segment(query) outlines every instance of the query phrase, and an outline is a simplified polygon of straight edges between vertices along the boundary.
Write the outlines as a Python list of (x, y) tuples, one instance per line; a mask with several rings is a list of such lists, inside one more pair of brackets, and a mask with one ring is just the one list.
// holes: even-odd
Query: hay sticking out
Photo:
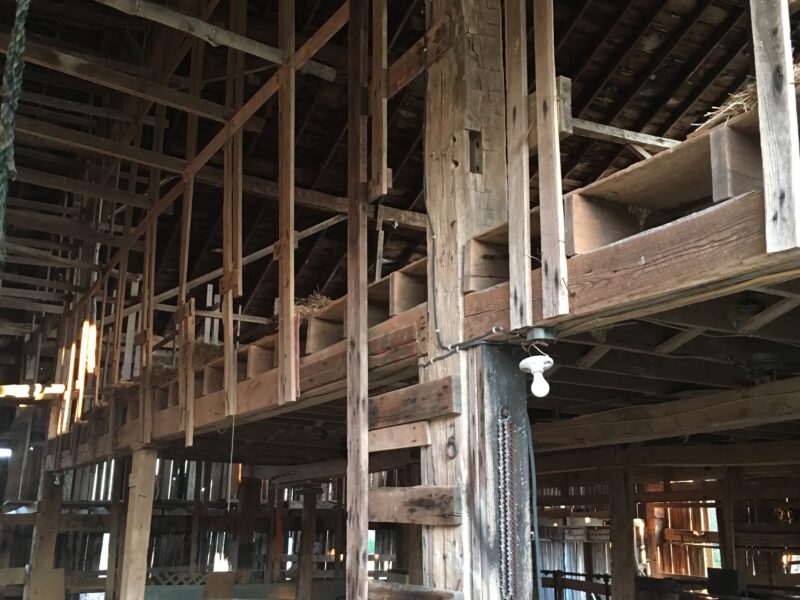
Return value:
[[(706, 121), (698, 126), (698, 130), (713, 127), (737, 116), (757, 109), (758, 105), (758, 100), (756, 82), (753, 78), (751, 81), (744, 86), (738, 91), (730, 95), (728, 99), (722, 106), (716, 107), (704, 115)], [(800, 63), (794, 64), (794, 81), (800, 80)]]
[(222, 345), (210, 344), (199, 341), (194, 342), (194, 350), (192, 358), (192, 363), (195, 368), (204, 366), (209, 363), (223, 356), (224, 354), (224, 348)]
[(297, 299), (295, 305), (296, 315), (301, 319), (307, 319), (315, 315), (325, 308), (331, 303), (331, 299), (327, 296), (321, 294), (317, 291), (312, 293), (312, 294), (305, 298)]

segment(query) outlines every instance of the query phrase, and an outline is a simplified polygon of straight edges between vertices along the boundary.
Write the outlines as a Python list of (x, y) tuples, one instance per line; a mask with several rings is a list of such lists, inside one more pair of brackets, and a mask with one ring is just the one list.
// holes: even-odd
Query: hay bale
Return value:
[(312, 294), (305, 298), (297, 299), (295, 305), (296, 314), (301, 320), (305, 320), (315, 315), (328, 306), (332, 301), (329, 297), (321, 294), (317, 291), (312, 293)]
[[(730, 95), (727, 101), (722, 105), (718, 107), (714, 107), (704, 115), (707, 120), (698, 126), (698, 130), (709, 128), (713, 127), (741, 114), (749, 112), (753, 110), (757, 110), (758, 104), (757, 88), (755, 79), (752, 79), (738, 91)], [(794, 64), (794, 77), (795, 81), (800, 80), (800, 63)]]

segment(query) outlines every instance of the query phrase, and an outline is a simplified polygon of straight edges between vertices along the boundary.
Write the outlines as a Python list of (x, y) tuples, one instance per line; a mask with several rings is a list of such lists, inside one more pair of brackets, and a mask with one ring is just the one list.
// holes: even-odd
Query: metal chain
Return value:
[(516, 515), (516, 509), (514, 497), (513, 464), (514, 452), (514, 437), (513, 424), (505, 408), (498, 421), (498, 531), (500, 558), (500, 599), (505, 600), (510, 600), (514, 598), (515, 559)]

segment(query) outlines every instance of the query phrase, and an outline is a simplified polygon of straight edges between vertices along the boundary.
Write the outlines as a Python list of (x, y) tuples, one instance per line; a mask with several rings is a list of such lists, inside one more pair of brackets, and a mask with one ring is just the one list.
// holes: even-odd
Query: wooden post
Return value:
[[(225, 142), (224, 153), (223, 249), (223, 264), (224, 274), (220, 282), (224, 355), (224, 376), (225, 410), (226, 417), (236, 413), (238, 389), (238, 378), (236, 332), (233, 316), (234, 312), (234, 299), (242, 294), (242, 233), (241, 229), (243, 164), (243, 133), (240, 129)], [(244, 99), (244, 55), (236, 50), (228, 49), (228, 74), (226, 90), (226, 104), (237, 109), (242, 106)], [(238, 33), (245, 30), (247, 9), (245, 0), (234, 0), (230, 6), (231, 31)]]
[(735, 523), (735, 511), (734, 494), (737, 478), (736, 471), (732, 468), (727, 468), (725, 473), (724, 488), (724, 493), (717, 508), (720, 554), (723, 569), (737, 569)]
[(569, 313), (569, 300), (567, 284), (567, 275), (565, 221), (562, 195), (559, 130), (558, 89), (556, 76), (554, 36), (554, 13), (553, 0), (534, 0), (534, 33), (538, 146), (538, 171), (542, 264), (542, 291), (543, 315), (545, 319)]
[[(647, 551), (649, 563), (649, 576), (656, 578), (661, 577), (662, 570), (661, 557), (661, 540), (664, 523), (663, 513), (665, 509), (660, 507), (655, 507), (653, 503), (647, 503), (645, 507), (645, 521), (647, 541)], [(645, 488), (648, 492), (651, 484), (646, 484)]]
[(305, 489), (303, 499), (302, 528), (299, 555), (299, 568), (296, 600), (312, 600), (311, 590), (314, 568), (314, 544), (316, 540), (316, 516), (318, 489), (309, 487)]
[(274, 510), (274, 524), (272, 545), (273, 551), (272, 550), (273, 561), (271, 568), (270, 581), (277, 582), (281, 581), (281, 574), (283, 565), (283, 561), (282, 557), (284, 545), (284, 509), (283, 490), (277, 487), (276, 492), (276, 500)]
[[(469, 241), (477, 234), (508, 220), (505, 98), (501, 1), (497, 0), (446, 0), (431, 3), (431, 10), (425, 12), (429, 28), (443, 18), (449, 19), (455, 33), (452, 48), (428, 69), (426, 100), (425, 157), (425, 197), (431, 223), (428, 232), (428, 320), (431, 325), (427, 348), (428, 357), (442, 359), (420, 368), (420, 380), (427, 383), (450, 375), (463, 382), (468, 370), (467, 352), (459, 352), (443, 358), (448, 346), (464, 339), (464, 259)], [(467, 600), (482, 589), (483, 568), (479, 553), (473, 553), (477, 534), (473, 529), (480, 517), (473, 512), (470, 502), (462, 502), (461, 525), (452, 527), (422, 526), (422, 585), (430, 588), (462, 592)], [(421, 449), (421, 485), (455, 486), (462, 499), (475, 484), (470, 441), (470, 425), (475, 417), (469, 402), (459, 415), (431, 421), (431, 445)], [(453, 73), (464, 73), (463, 77), (454, 77)], [(468, 394), (472, 386), (464, 384)]]
[(622, 469), (614, 469), (609, 472), (609, 490), (611, 522), (610, 531), (612, 549), (611, 553), (612, 573), (612, 597), (619, 599), (635, 599), (635, 587), (636, 559), (634, 543), (633, 522), (635, 515), (633, 503), (634, 490), (629, 471)]
[(513, 330), (533, 326), (533, 300), (530, 252), (531, 244), (530, 217), (530, 188), (528, 130), (528, 92), (526, 0), (506, 0), (504, 15), (505, 52), (506, 62), (506, 131), (508, 174), (508, 214), (510, 326)]
[(122, 558), (121, 587), (120, 600), (144, 600), (147, 577), (149, 543), (154, 492), (154, 481), (157, 450), (144, 448), (133, 451), (131, 470), (128, 483), (128, 506), (125, 529), (125, 537)]
[(194, 461), (195, 475), (195, 482), (193, 494), (193, 505), (190, 547), (190, 558), (189, 567), (191, 575), (197, 574), (198, 570), (198, 566), (200, 526), (200, 519), (203, 506), (202, 502), (204, 474), (203, 463), (199, 461)]
[(764, 185), (764, 200), (766, 212), (766, 243), (768, 252), (777, 252), (800, 247), (800, 147), (791, 36), (791, 28), (788, 0), (750, 0), (757, 86)]
[(51, 472), (42, 472), (40, 499), (38, 505), (33, 537), (30, 562), (32, 570), (48, 570), (54, 568), (55, 549), (61, 513), (62, 495), (62, 486), (55, 483), (55, 474)]
[(296, 373), (298, 360), (297, 341), (295, 334), (295, 225), (294, 221), (295, 169), (295, 36), (294, 1), (282, 0), (279, 5), (279, 32), (284, 60), (280, 70), (279, 109), (279, 310), (278, 346), (279, 356), (279, 404), (296, 401), (298, 392), (298, 384)]
[(124, 492), (123, 487), (125, 480), (124, 461), (118, 458), (115, 462), (115, 471), (112, 478), (110, 499), (111, 503), (110, 514), (109, 542), (105, 588), (105, 596), (107, 600), (115, 600), (118, 578), (118, 561), (124, 515)]
[(348, 52), (348, 204), (347, 297), (346, 325), (347, 341), (347, 446), (348, 450), (347, 471), (347, 508), (346, 595), (349, 600), (366, 600), (368, 595), (367, 547), (368, 535), (368, 401), (367, 274), (366, 121), (362, 95), (367, 70), (368, 0), (351, 0), (349, 7)]
[[(369, 192), (369, 201), (375, 201), (388, 193), (388, 175), (387, 156), (388, 142), (387, 138), (388, 128), (388, 100), (387, 77), (388, 62), (387, 55), (388, 43), (387, 12), (387, 0), (373, 0), (372, 5), (373, 14), (372, 21), (372, 78), (370, 83), (371, 115), (371, 129), (372, 135)], [(379, 258), (382, 250), (379, 245)]]

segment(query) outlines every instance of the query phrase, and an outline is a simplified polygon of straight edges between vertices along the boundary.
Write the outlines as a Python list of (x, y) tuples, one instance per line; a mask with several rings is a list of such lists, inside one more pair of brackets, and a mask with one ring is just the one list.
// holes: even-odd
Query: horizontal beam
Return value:
[[(30, 63), (140, 98), (171, 107), (218, 122), (225, 122), (235, 114), (235, 110), (183, 92), (177, 91), (161, 84), (95, 63), (71, 54), (57, 50), (40, 43), (29, 40), (26, 45), (25, 60)], [(7, 33), (0, 33), (0, 52), (7, 55), (10, 37)], [(251, 124), (258, 130), (264, 122), (260, 120)]]
[[(113, 202), (146, 209), (153, 204), (149, 199), (141, 195), (127, 192), (108, 186), (24, 167), (17, 167), (16, 181), (46, 188)], [(65, 207), (67, 211), (74, 210), (70, 207)]]
[(380, 523), (398, 523), (435, 526), (458, 525), (461, 520), (461, 500), (459, 489), (454, 487), (415, 486), (396, 488), (384, 487), (370, 489), (368, 503), (369, 521)]
[(553, 473), (563, 473), (607, 468), (612, 466), (637, 467), (697, 467), (701, 468), (718, 467), (792, 465), (800, 464), (800, 439), (790, 441), (761, 442), (734, 444), (692, 444), (648, 445), (625, 448), (616, 446), (586, 450), (546, 453), (537, 456), (536, 461), (537, 472), (541, 475)]
[[(707, 300), (752, 287), (800, 275), (797, 265), (797, 251), (767, 255), (765, 251), (764, 202), (762, 193), (756, 192), (720, 203), (672, 222), (568, 260), (568, 285), (570, 296), (570, 314), (546, 320), (542, 317), (540, 269), (533, 270), (535, 323), (555, 326), (562, 335), (579, 333), (632, 318), (637, 318)], [(507, 283), (465, 296), (465, 338), (482, 334), (493, 327), (509, 327), (509, 288)]]
[[(182, 13), (164, 6), (143, 0), (94, 0), (100, 3), (132, 16), (143, 18), (194, 36), (213, 46), (225, 46), (262, 59), (279, 66), (283, 62), (282, 51), (279, 49), (211, 24), (199, 18)], [(337, 72), (332, 68), (316, 61), (310, 61), (298, 70), (303, 73), (314, 75), (326, 81), (334, 81)]]
[(740, 389), (720, 392), (697, 397), (652, 405), (636, 406), (547, 423), (533, 425), (533, 440), (540, 450), (582, 448), (631, 443), (739, 429), (800, 419), (800, 377)]

